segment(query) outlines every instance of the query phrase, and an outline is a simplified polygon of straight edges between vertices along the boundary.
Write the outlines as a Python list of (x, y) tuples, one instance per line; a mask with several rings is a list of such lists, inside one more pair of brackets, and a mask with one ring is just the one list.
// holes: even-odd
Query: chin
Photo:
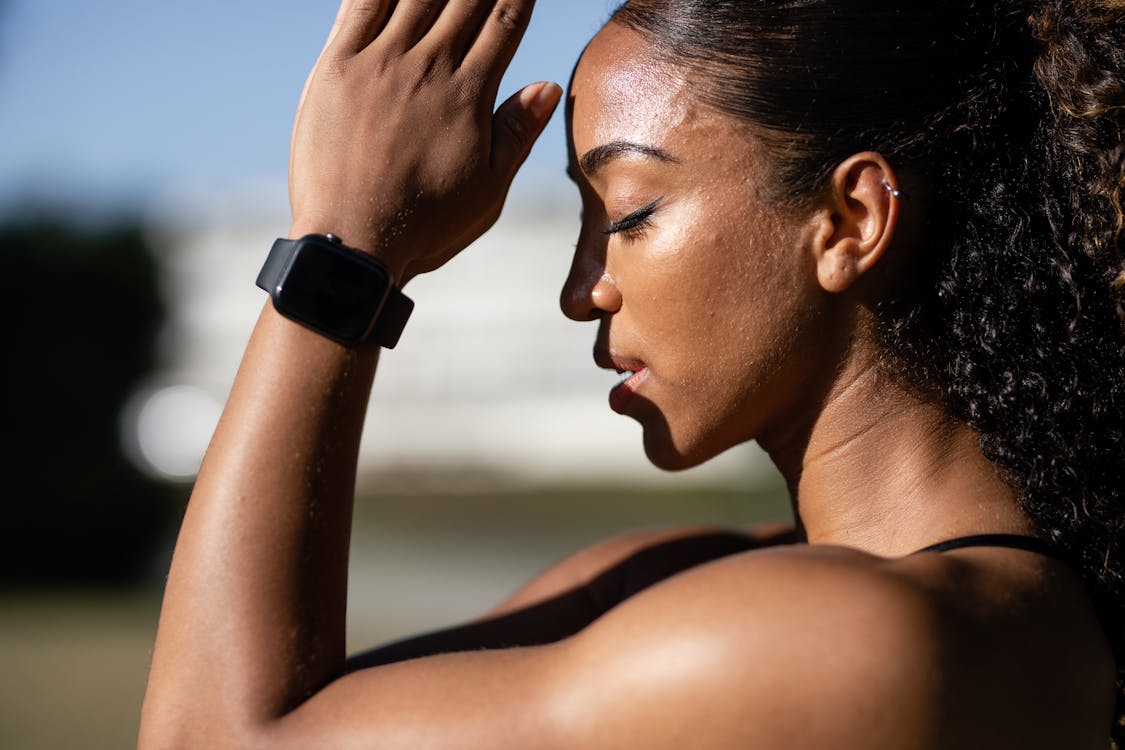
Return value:
[(643, 443), (646, 456), (653, 465), (660, 469), (671, 472), (683, 471), (700, 465), (723, 452), (726, 448), (716, 449), (712, 446), (700, 444), (677, 445), (665, 429), (659, 434), (645, 427)]

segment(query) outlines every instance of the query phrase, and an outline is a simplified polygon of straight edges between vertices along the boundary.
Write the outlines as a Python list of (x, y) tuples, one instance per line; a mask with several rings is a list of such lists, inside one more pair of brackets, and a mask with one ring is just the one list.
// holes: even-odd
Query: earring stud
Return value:
[(885, 179), (882, 182), (882, 186), (896, 199), (901, 199), (905, 198), (905, 193), (901, 190), (894, 187)]

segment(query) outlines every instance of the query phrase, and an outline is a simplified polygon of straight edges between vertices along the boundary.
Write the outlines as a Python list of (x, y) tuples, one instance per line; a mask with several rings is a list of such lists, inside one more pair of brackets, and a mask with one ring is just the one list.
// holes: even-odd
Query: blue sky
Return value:
[[(152, 200), (182, 187), (223, 189), (249, 180), (284, 183), (290, 127), (299, 91), (335, 14), (337, 0), (107, 0), (0, 0), (0, 214), (9, 214), (29, 201), (111, 212), (142, 210)], [(544, 79), (566, 82), (577, 54), (614, 5), (614, 0), (540, 0), (532, 25), (501, 91), (503, 97), (524, 83)], [(557, 116), (534, 155), (526, 180), (561, 175), (564, 161), (561, 116)]]

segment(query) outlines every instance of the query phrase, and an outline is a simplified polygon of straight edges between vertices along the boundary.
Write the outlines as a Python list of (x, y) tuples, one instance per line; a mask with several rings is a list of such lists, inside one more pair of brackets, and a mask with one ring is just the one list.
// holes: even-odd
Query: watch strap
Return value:
[(392, 349), (396, 346), (414, 307), (414, 301), (405, 295), (396, 287), (392, 286), (369, 336), (369, 340), (373, 341), (383, 348)]
[[(414, 307), (414, 302), (392, 284), (365, 340), (375, 343), (384, 348), (393, 349), (397, 344)], [(294, 240), (279, 238), (274, 243), (256, 279), (256, 285), (270, 294), (271, 298), (276, 294), (290, 259), (297, 246), (304, 238)], [(379, 263), (375, 259), (343, 246), (338, 239), (332, 235), (319, 236), (344, 249), (370, 262)]]
[(285, 267), (296, 244), (296, 240), (276, 239), (256, 279), (256, 285), (272, 295), (275, 293)]

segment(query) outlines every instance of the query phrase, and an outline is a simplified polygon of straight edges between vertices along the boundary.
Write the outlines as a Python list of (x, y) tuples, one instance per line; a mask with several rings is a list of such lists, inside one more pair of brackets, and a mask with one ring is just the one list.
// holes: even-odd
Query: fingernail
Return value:
[(562, 89), (558, 84), (552, 83), (544, 83), (534, 95), (528, 105), (529, 110), (539, 119), (546, 119), (554, 110), (562, 96)]

